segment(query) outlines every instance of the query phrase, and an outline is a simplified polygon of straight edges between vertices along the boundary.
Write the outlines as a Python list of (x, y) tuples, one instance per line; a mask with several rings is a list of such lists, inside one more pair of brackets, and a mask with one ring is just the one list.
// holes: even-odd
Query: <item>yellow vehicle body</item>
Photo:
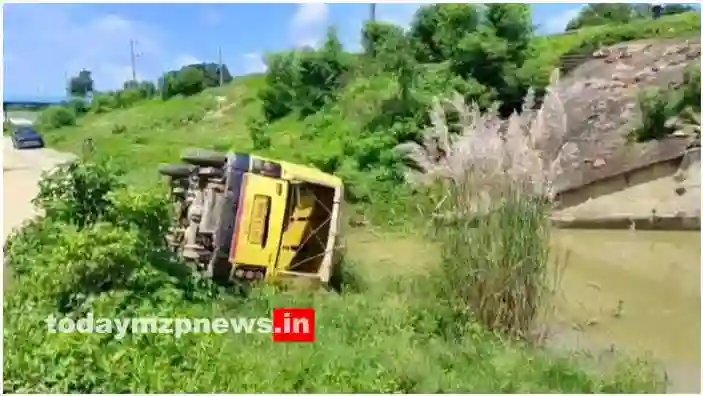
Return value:
[[(341, 200), (343, 195), (343, 184), (340, 178), (309, 167), (248, 154), (235, 154), (229, 153), (220, 167), (218, 161), (206, 161), (208, 166), (193, 159), (187, 161), (201, 167), (187, 174), (189, 179), (184, 205), (186, 209), (180, 211), (180, 224), (188, 224), (173, 239), (173, 246), (179, 246), (185, 257), (200, 263), (204, 270), (217, 278), (256, 280), (302, 277), (325, 284), (329, 283), (336, 263)], [(181, 180), (185, 180), (185, 172), (180, 172)]]

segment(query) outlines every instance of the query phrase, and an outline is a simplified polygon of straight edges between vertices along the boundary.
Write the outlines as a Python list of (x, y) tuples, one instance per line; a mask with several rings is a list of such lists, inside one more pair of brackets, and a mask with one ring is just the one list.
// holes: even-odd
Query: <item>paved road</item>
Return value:
[[(25, 221), (38, 213), (31, 203), (38, 191), (38, 185), (42, 172), (51, 169), (62, 162), (72, 159), (73, 155), (60, 153), (50, 149), (15, 150), (9, 138), (3, 137), (2, 141), (3, 169), (3, 181), (4, 185), (3, 194), (4, 203), (3, 208), (3, 247), (8, 235)], [(2, 283), (6, 285), (5, 278)]]
[(69, 160), (74, 157), (69, 154), (60, 153), (50, 149), (17, 150), (13, 148), (9, 138), (3, 136), (3, 165), (4, 183), (3, 196), (4, 200), (3, 211), (3, 244), (12, 229), (20, 225), (36, 213), (31, 201), (38, 192), (38, 183), (43, 171), (48, 170), (65, 161)]

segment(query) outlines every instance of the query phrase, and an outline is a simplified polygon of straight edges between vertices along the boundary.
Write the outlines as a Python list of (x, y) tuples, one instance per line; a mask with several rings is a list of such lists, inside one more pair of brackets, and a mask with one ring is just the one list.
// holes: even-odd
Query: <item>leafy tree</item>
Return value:
[(147, 98), (151, 98), (155, 96), (156, 92), (156, 87), (154, 83), (150, 81), (143, 81), (139, 83), (138, 88), (141, 92), (142, 93), (142, 97)]
[(72, 77), (69, 81), (69, 90), (71, 95), (74, 96), (85, 97), (89, 93), (93, 92), (94, 88), (94, 82), (90, 71), (84, 69), (79, 72), (77, 76)]
[(128, 80), (123, 83), (123, 90), (132, 89), (138, 88), (139, 84), (139, 82), (135, 80)]
[(666, 4), (668, 5), (664, 5), (663, 14), (666, 15), (673, 15), (688, 12), (695, 11), (695, 8), (692, 7), (684, 4)]
[(364, 52), (374, 61), (375, 66), (380, 67), (381, 71), (397, 71), (402, 75), (405, 73), (412, 73), (416, 62), (414, 58), (412, 43), (411, 39), (405, 36), (404, 31), (398, 26), (391, 24), (380, 22), (372, 22), (365, 25), (362, 34), (362, 44), (364, 48)]
[(579, 29), (588, 26), (596, 26), (610, 24), (624, 24), (636, 19), (644, 18), (649, 16), (649, 7), (635, 4), (627, 4), (623, 3), (617, 4), (613, 4), (591, 3), (584, 7), (575, 18), (568, 23), (566, 29), (567, 31)]
[(533, 30), (529, 6), (518, 4), (492, 4), (485, 7), (485, 22), (479, 26), (475, 33), (465, 35), (458, 45), (451, 60), (452, 68), (455, 73), (467, 80), (473, 79), (493, 92), (494, 99), (501, 101), (501, 113), (507, 115), (520, 107), (523, 97), (527, 90), (529, 81), (523, 75), (522, 69), (528, 57), (528, 47), (533, 35)]
[[(216, 63), (202, 63), (184, 66), (179, 70), (173, 70), (165, 73), (159, 81), (162, 97), (163, 99), (167, 99), (176, 95), (183, 95), (188, 96), (196, 94), (207, 88), (218, 86), (220, 79), (220, 66)], [(226, 66), (222, 64), (222, 77), (223, 83), (228, 83), (233, 79)], [(141, 85), (145, 95), (149, 96), (154, 94), (156, 89), (152, 86)]]
[(416, 46), (416, 56), (418, 61), (422, 63), (430, 63), (441, 62), (449, 59), (460, 41), (468, 34), (475, 32), (480, 22), (480, 12), (477, 6), (466, 4), (436, 4), (428, 6), (421, 7), (414, 16), (409, 35), (413, 40)]
[[(191, 65), (189, 66), (194, 67), (201, 69), (203, 71), (205, 78), (205, 83), (206, 87), (212, 87), (219, 86), (220, 76), (220, 65), (217, 63), (201, 63), (203, 64)], [(232, 81), (232, 77), (226, 65), (222, 64), (222, 78), (224, 85)]]
[(334, 29), (330, 29), (324, 44), (320, 50), (306, 49), (282, 53), (273, 55), (268, 58), (269, 67), (265, 77), (266, 86), (259, 92), (259, 96), (263, 103), (263, 109), (264, 117), (269, 121), (277, 120), (295, 111), (303, 116), (314, 113), (335, 97), (336, 93), (344, 84), (344, 78), (351, 66), (351, 59), (349, 54), (345, 53)]
[(177, 79), (177, 92), (186, 96), (190, 96), (200, 92), (206, 88), (206, 78), (205, 73), (201, 68), (190, 66), (180, 72)]
[(364, 27), (362, 33), (362, 44), (365, 54), (375, 57), (392, 49), (394, 44), (404, 39), (405, 33), (401, 27), (389, 23), (381, 22), (369, 22)]

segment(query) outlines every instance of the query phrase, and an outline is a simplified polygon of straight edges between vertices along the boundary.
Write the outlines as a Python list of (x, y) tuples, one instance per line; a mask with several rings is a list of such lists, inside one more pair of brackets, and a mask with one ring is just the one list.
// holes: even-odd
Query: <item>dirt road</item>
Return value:
[(3, 169), (4, 183), (3, 196), (4, 200), (3, 213), (3, 247), (8, 235), (25, 221), (37, 213), (31, 202), (38, 192), (38, 185), (42, 172), (50, 169), (63, 162), (71, 159), (74, 155), (61, 153), (49, 149), (15, 150), (9, 138), (3, 136)]

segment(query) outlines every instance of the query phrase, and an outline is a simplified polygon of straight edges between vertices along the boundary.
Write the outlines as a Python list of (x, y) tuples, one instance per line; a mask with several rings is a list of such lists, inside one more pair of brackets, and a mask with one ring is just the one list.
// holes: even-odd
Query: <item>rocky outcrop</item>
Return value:
[[(555, 215), (555, 222), (564, 226), (619, 228), (624, 224), (650, 228), (700, 228), (700, 167), (684, 165), (700, 159), (700, 149), (689, 150), (693, 144), (691, 136), (683, 133), (668, 139), (643, 143), (629, 143), (627, 136), (641, 119), (637, 113), (637, 96), (645, 89), (652, 87), (675, 89), (682, 84), (685, 67), (700, 60), (701, 52), (700, 39), (690, 40), (666, 40), (625, 43), (598, 50), (561, 80), (559, 92), (567, 112), (568, 130), (566, 140), (577, 144), (578, 152), (565, 167), (556, 184), (563, 205)], [(682, 222), (686, 225), (671, 225)]]
[(559, 93), (567, 113), (567, 140), (578, 144), (579, 155), (570, 163), (565, 165), (563, 176), (558, 182), (560, 190), (574, 188), (631, 168), (666, 160), (673, 155), (672, 150), (680, 155), (690, 143), (684, 140), (638, 144), (628, 144), (627, 136), (639, 120), (636, 107), (637, 97), (642, 90), (650, 87), (675, 88), (682, 84), (684, 67), (700, 60), (700, 39), (682, 41), (667, 40), (627, 43), (601, 49), (592, 58), (561, 79)]

